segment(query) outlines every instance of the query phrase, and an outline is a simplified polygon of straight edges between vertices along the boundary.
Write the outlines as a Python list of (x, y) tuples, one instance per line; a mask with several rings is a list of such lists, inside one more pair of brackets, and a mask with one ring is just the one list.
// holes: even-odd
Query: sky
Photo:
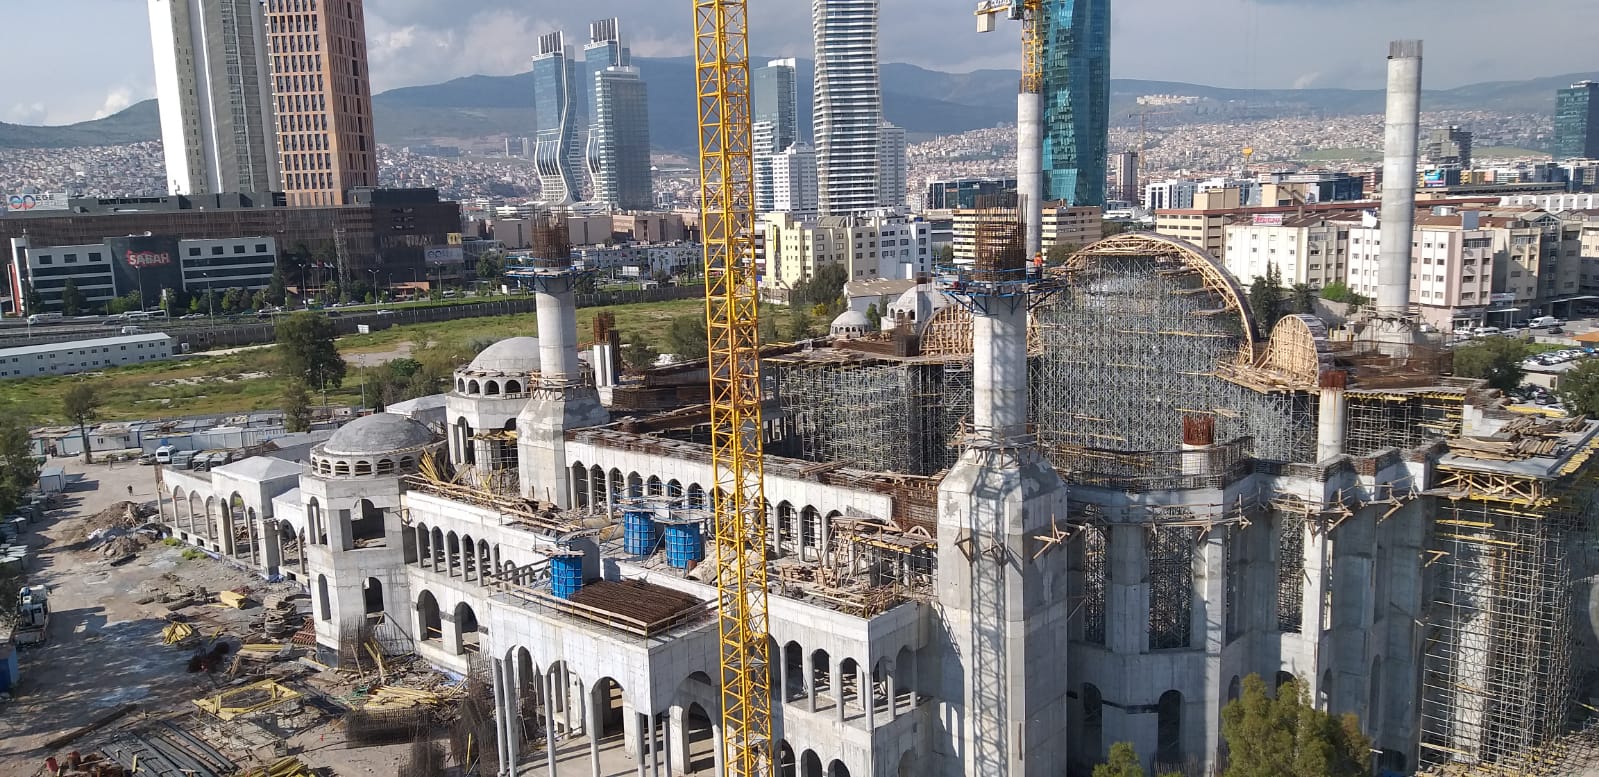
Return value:
[[(1599, 25), (1599, 2), (1588, 0), (1334, 0), (1113, 0), (1112, 68), (1114, 77), (1177, 81), (1235, 88), (1381, 87), (1388, 39), (1417, 37), (1427, 40), (1424, 86), (1435, 88), (1599, 70), (1599, 55), (1591, 44)], [(581, 43), (591, 19), (618, 15), (636, 56), (686, 56), (692, 53), (692, 5), (684, 0), (587, 0), (579, 4), (547, 0), (365, 0), (373, 90), (434, 83), (469, 74), (504, 75), (526, 70), (535, 35), (560, 28)], [(35, 3), (10, 3), (1, 11), (11, 62), (32, 62), (24, 76), (0, 80), (0, 122), (57, 125), (104, 116), (154, 95), (147, 0), (54, 0)], [(975, 0), (881, 0), (880, 50), (883, 62), (904, 62), (950, 72), (1018, 65), (1019, 43), (1015, 25), (1007, 23), (996, 33), (978, 36), (970, 11)], [(810, 4), (802, 0), (749, 0), (751, 49), (758, 57), (811, 55)], [(1516, 35), (1502, 35), (1505, 24), (1516, 28)]]

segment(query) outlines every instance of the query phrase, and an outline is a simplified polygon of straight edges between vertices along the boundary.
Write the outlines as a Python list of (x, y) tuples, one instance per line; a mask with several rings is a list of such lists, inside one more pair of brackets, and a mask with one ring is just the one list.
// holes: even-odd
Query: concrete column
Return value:
[(1384, 183), (1381, 204), (1381, 249), (1375, 307), (1384, 316), (1403, 316), (1408, 310), (1410, 298), (1417, 153), (1422, 66), (1422, 42), (1413, 40), (1391, 42), (1389, 51), (1384, 153)]
[[(723, 758), (723, 749), (724, 745), (721, 725), (713, 721), (711, 728), (712, 732), (713, 762), (713, 777), (724, 777), (725, 768)], [(770, 773), (775, 774), (779, 771), (774, 766)]]
[(647, 716), (648, 765), (650, 777), (659, 777), (660, 771), (659, 753), (660, 722), (656, 713), (651, 713)]
[(580, 373), (576, 345), (575, 299), (572, 289), (572, 281), (553, 281), (538, 283), (535, 296), (537, 321), (540, 345), (540, 378), (547, 382), (565, 382), (577, 379)]
[(1017, 120), (1017, 145), (1018, 200), (1024, 221), (1024, 242), (1028, 262), (1041, 253), (1041, 215), (1043, 201), (1042, 146), (1042, 96), (1040, 92), (1024, 87), (1018, 95)]
[(895, 682), (895, 677), (899, 667), (893, 667), (886, 673), (885, 680), (885, 689), (888, 705), (888, 717), (890, 722), (896, 720), (898, 712), (897, 707), (897, 690)]
[(785, 650), (780, 646), (778, 649), (778, 654), (775, 658), (775, 662), (778, 668), (778, 684), (779, 692), (778, 699), (785, 704), (789, 699), (789, 670), (787, 664)]
[(496, 658), (492, 660), (492, 681), (496, 700), (497, 750), (497, 759), (502, 766), (499, 774), (508, 775), (507, 767), (510, 763), (510, 758), (507, 752), (507, 746), (509, 739), (507, 719), (504, 669), (502, 659)]
[(673, 705), (668, 712), (665, 734), (667, 739), (667, 775), (686, 774), (689, 770), (690, 761), (689, 757), (688, 734), (685, 709), (679, 705)]
[(568, 667), (563, 663), (560, 676), (561, 682), (561, 689), (560, 700), (564, 723), (563, 733), (570, 734), (575, 731), (577, 722), (581, 718), (574, 715), (571, 702), (572, 698), (572, 678)]
[(638, 715), (632, 707), (624, 703), (623, 708), (623, 730), (624, 754), (631, 758), (640, 759), (640, 752), (638, 746), (640, 739), (638, 731)]
[(557, 742), (554, 698), (558, 680), (558, 672), (546, 672), (543, 681), (543, 686), (545, 693), (546, 743), (546, 753), (547, 773), (550, 777), (554, 777), (557, 773)]
[(830, 520), (826, 514), (819, 514), (818, 527), (818, 563), (825, 565), (828, 563), (828, 559), (830, 531)]
[(835, 718), (841, 724), (845, 719), (844, 704), (842, 686), (841, 658), (831, 657), (832, 662), (829, 675), (831, 692), (835, 700)]
[(1346, 409), (1345, 383), (1348, 375), (1340, 370), (1323, 376), (1318, 405), (1317, 458), (1318, 463), (1344, 453), (1346, 427), (1345, 423)]
[(637, 777), (646, 777), (646, 739), (649, 727), (647, 716), (639, 713), (633, 713), (631, 717), (633, 723), (632, 728), (633, 732), (629, 739), (633, 746)]
[[(282, 533), (275, 520), (270, 521), (271, 530), (269, 536), (263, 539), (264, 566), (269, 574), (278, 574), (283, 552), (282, 543)], [(268, 522), (263, 521), (264, 528)]]
[(1137, 655), (1145, 652), (1147, 645), (1148, 605), (1147, 598), (1148, 584), (1144, 581), (1146, 532), (1142, 526), (1119, 524), (1110, 527), (1106, 613), (1106, 647), (1118, 655)]
[(859, 680), (860, 691), (858, 695), (864, 705), (867, 726), (869, 730), (876, 728), (875, 698), (875, 689), (869, 666), (862, 665), (860, 669)]
[(514, 660), (502, 670), (505, 679), (506, 729), (506, 760), (502, 762), (509, 765), (508, 774), (515, 776), (520, 757), (520, 739), (522, 731), (519, 672)]
[(1026, 305), (1018, 298), (989, 298), (987, 315), (975, 315), (973, 322), (973, 369), (974, 391), (973, 423), (978, 433), (1000, 439), (1007, 439), (1021, 434), (1025, 428), (1028, 399), (1026, 347)]
[(585, 727), (588, 735), (591, 765), (591, 777), (601, 777), (601, 772), (599, 748), (599, 741), (601, 730), (599, 707), (592, 695), (596, 689), (590, 689), (585, 695), (587, 712)]
[(817, 693), (814, 662), (811, 652), (805, 651), (802, 657), (804, 674), (803, 678), (804, 689), (807, 699), (807, 711), (813, 713), (817, 711)]

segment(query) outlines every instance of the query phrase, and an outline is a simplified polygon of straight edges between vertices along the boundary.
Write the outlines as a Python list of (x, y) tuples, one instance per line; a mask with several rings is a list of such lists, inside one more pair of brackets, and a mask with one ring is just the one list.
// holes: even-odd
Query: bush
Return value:
[(181, 540), (175, 537), (167, 537), (162, 541), (164, 545), (171, 547), (179, 546), (184, 544)]
[(190, 548), (182, 551), (181, 558), (184, 560), (193, 560), (205, 558), (206, 554), (202, 551), (196, 548)]

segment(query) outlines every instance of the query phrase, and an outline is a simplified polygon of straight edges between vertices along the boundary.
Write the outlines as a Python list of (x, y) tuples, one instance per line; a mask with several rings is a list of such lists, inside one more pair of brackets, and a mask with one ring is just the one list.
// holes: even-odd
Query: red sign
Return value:
[(146, 251), (138, 251), (128, 250), (125, 255), (126, 262), (131, 268), (140, 269), (170, 265), (172, 262), (170, 254), (164, 252)]

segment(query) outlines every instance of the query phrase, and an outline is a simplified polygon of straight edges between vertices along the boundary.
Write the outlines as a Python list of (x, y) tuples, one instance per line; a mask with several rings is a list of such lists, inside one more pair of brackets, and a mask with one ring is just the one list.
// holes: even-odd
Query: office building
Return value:
[(69, 279), (78, 293), (84, 313), (103, 308), (110, 300), (136, 292), (146, 308), (154, 308), (164, 294), (177, 288), (191, 293), (236, 288), (251, 290), (267, 287), (279, 255), (274, 237), (258, 236), (212, 239), (182, 239), (172, 235), (144, 234), (129, 236), (107, 236), (98, 243), (73, 245), (37, 245), (29, 236), (12, 240), (12, 274), (37, 292), (42, 309), (20, 313), (63, 312), (63, 291)]
[(277, 143), (283, 188), (290, 206), (334, 206), (348, 204), (350, 190), (378, 186), (377, 159), (362, 0), (317, 3), (300, 0), (266, 0), (266, 16), (277, 127)]
[(813, 214), (819, 210), (820, 198), (816, 153), (809, 144), (797, 143), (771, 158), (772, 206), (765, 212), (783, 212)]
[(1018, 181), (1014, 177), (1000, 178), (960, 178), (929, 181), (926, 186), (923, 205), (926, 210), (974, 209), (981, 207), (1014, 207)]
[(202, 195), (233, 191), (274, 191), (282, 188), (274, 131), (274, 111), (265, 18), (260, 0), (148, 0), (151, 33), (168, 193), (178, 195)]
[(1240, 283), (1249, 284), (1255, 277), (1266, 277), (1271, 267), (1277, 270), (1284, 288), (1302, 284), (1318, 289), (1347, 279), (1350, 229), (1360, 223), (1358, 219), (1331, 217), (1321, 214), (1276, 214), (1255, 214), (1252, 218), (1225, 227), (1226, 267)]
[(1554, 129), (1555, 137), (1553, 153), (1556, 160), (1579, 158), (1588, 159), (1599, 158), (1599, 82), (1583, 81), (1558, 91)]
[(579, 140), (583, 97), (579, 88), (578, 67), (573, 60), (572, 49), (565, 44), (564, 33), (558, 31), (541, 35), (537, 42), (537, 52), (532, 61), (535, 118), (534, 157), (541, 188), (540, 199), (548, 205), (566, 205), (581, 199), (578, 176), (583, 157)]
[(1110, 91), (1110, 0), (1045, 0), (1043, 83), (1043, 164), (1045, 201), (1059, 201), (1071, 205), (1103, 205), (1105, 197)]
[(848, 215), (872, 210), (880, 206), (879, 175), (882, 108), (877, 54), (878, 0), (812, 0), (813, 30), (815, 49), (814, 121), (821, 213), (829, 215)]
[(1186, 209), (1194, 207), (1194, 198), (1199, 192), (1199, 183), (1195, 181), (1176, 179), (1170, 179), (1165, 181), (1150, 183), (1144, 189), (1143, 206), (1150, 211), (1174, 209)]
[(880, 203), (883, 207), (898, 208), (905, 205), (907, 195), (908, 177), (907, 143), (905, 130), (884, 120), (879, 126), (879, 193)]
[(1246, 190), (1242, 196), (1243, 203), (1282, 207), (1304, 204), (1358, 200), (1363, 197), (1364, 183), (1361, 177), (1350, 173), (1325, 172), (1291, 173), (1266, 173), (1256, 181), (1226, 181), (1223, 185), (1240, 187)]
[(1423, 150), (1424, 158), (1433, 166), (1469, 169), (1472, 165), (1472, 150), (1473, 134), (1456, 126), (1433, 129), (1427, 136)]
[(1114, 180), (1111, 193), (1114, 200), (1131, 203), (1139, 201), (1139, 151), (1123, 151), (1112, 157)]
[(774, 156), (783, 153), (798, 142), (799, 136), (795, 59), (770, 60), (766, 66), (754, 69), (752, 77), (753, 86), (752, 147), (756, 204), (757, 213), (771, 212), (777, 207), (774, 178)]
[(623, 43), (618, 18), (597, 20), (590, 25), (590, 42), (585, 46), (584, 69), (587, 75), (581, 90), (586, 94), (588, 125), (586, 167), (594, 201), (614, 208), (629, 209), (646, 209), (654, 206), (650, 159), (650, 141), (646, 85), (638, 68), (631, 66), (629, 49)]
[[(1050, 202), (1041, 211), (1041, 250), (1047, 256), (1056, 246), (1073, 251), (1100, 240), (1103, 234), (1103, 209), (1098, 206), (1067, 206)], [(990, 217), (980, 208), (975, 210), (963, 209), (953, 211), (952, 249), (954, 258), (963, 263), (976, 259), (976, 241), (978, 224)]]

